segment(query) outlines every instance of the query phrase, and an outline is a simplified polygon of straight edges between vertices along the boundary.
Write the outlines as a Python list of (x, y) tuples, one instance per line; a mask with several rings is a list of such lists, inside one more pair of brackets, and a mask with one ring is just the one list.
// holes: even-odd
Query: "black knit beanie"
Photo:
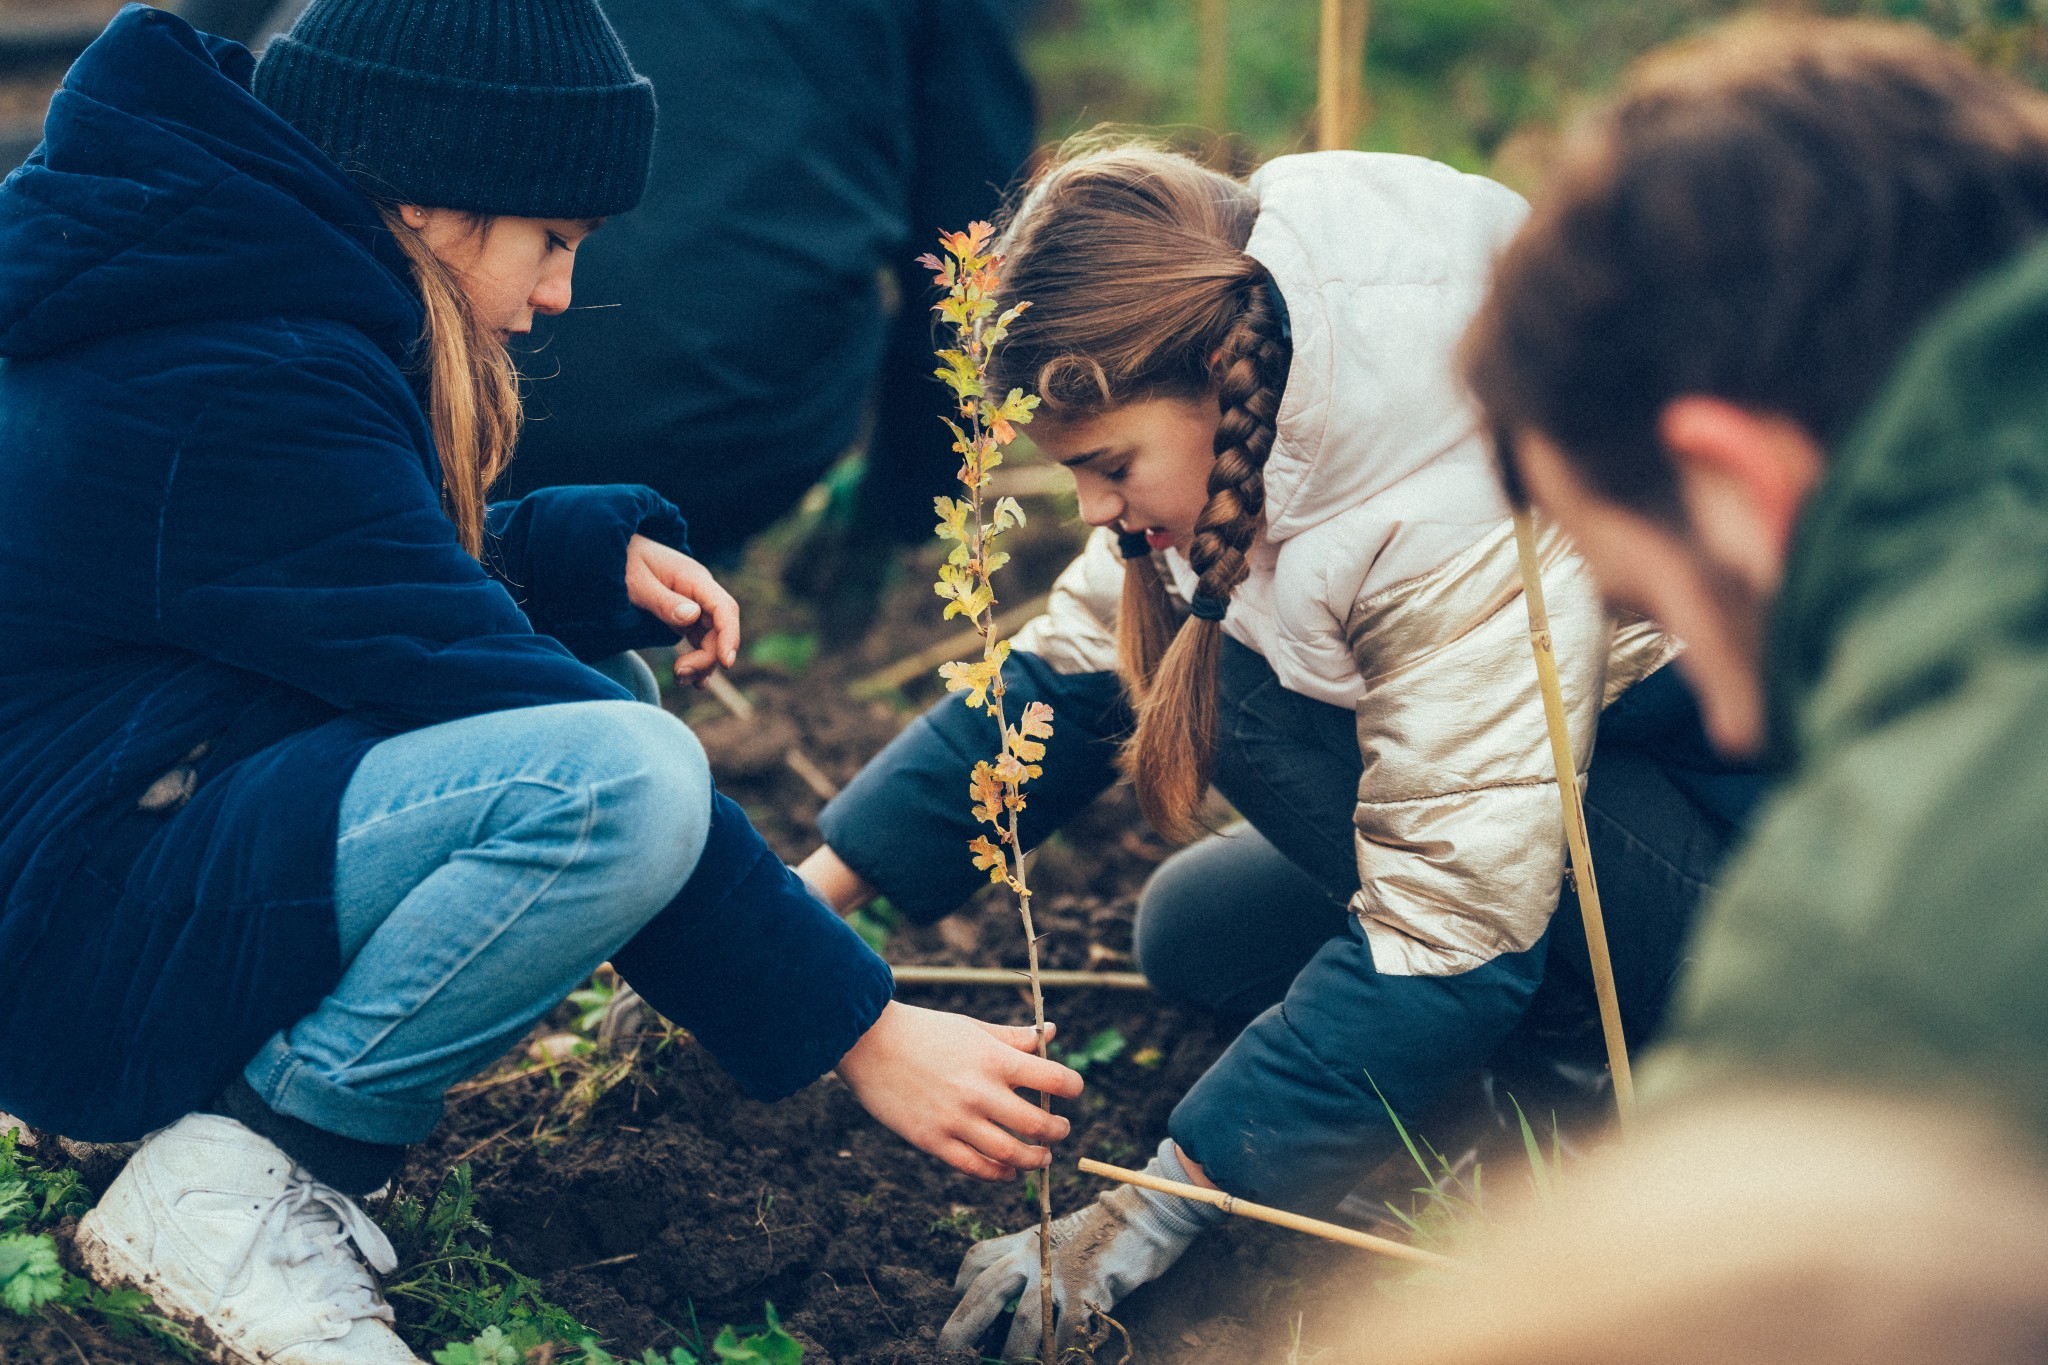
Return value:
[(256, 69), (253, 90), (262, 101), (316, 143), (374, 198), (493, 214), (554, 218), (598, 217), (626, 211), (640, 202), (648, 175), (655, 121), (653, 86), (638, 74), (596, 0), (314, 0), (288, 33), (273, 40)]

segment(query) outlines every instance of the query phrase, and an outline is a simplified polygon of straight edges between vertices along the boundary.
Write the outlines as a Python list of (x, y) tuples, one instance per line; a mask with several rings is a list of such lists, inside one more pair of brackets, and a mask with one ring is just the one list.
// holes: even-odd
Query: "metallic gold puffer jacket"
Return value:
[[(1378, 972), (1393, 975), (1449, 975), (1535, 944), (1556, 905), (1564, 866), (1562, 822), (1511, 524), (1502, 521), (1464, 552), (1431, 571), (1360, 597), (1350, 608), (1344, 627), (1364, 690), (1354, 705), (1363, 766), (1354, 819), (1360, 884), (1350, 906), (1362, 921)], [(1603, 611), (1583, 563), (1552, 528), (1539, 541), (1546, 599), (1579, 773), (1584, 780), (1600, 708), (1677, 654), (1675, 642), (1641, 622), (1616, 626)], [(1111, 534), (1099, 531), (1055, 585), (1047, 611), (1019, 632), (1015, 647), (1036, 653), (1063, 674), (1115, 669), (1115, 621), (1123, 571)]]

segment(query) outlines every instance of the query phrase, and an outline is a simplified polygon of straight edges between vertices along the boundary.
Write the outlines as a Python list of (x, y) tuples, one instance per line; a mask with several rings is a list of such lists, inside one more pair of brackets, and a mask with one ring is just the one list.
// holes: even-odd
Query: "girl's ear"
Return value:
[(401, 221), (416, 231), (424, 228), (429, 220), (428, 210), (422, 206), (411, 204), (400, 204), (398, 208)]

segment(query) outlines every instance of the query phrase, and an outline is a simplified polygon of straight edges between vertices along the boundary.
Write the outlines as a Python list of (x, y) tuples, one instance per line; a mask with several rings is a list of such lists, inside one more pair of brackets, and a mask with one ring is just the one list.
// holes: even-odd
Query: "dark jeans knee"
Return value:
[(1330, 937), (1345, 931), (1349, 911), (1255, 831), (1241, 826), (1227, 833), (1212, 836), (1174, 855), (1159, 867), (1142, 891), (1134, 932), (1137, 963), (1157, 992), (1166, 998), (1238, 1017), (1248, 1017), (1280, 1000), (1298, 972)]

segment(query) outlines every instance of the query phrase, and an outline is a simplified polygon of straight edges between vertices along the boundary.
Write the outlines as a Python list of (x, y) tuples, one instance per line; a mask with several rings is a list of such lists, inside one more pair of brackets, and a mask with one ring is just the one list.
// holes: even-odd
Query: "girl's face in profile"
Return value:
[(1074, 474), (1082, 519), (1089, 524), (1145, 533), (1154, 550), (1176, 545), (1185, 552), (1199, 516), (1208, 499), (1208, 478), (1214, 463), (1214, 440), (1221, 417), (1214, 398), (1148, 398), (1121, 405), (1087, 418), (1063, 421), (1041, 411), (1028, 430), (1035, 444)]
[(576, 247), (603, 222), (599, 219), (543, 219), (501, 216), (480, 222), (472, 215), (454, 210), (405, 206), (401, 212), (405, 221), (419, 231), (428, 248), (453, 271), (479, 321), (503, 341), (530, 331), (535, 313), (557, 315), (569, 308), (572, 276)]

